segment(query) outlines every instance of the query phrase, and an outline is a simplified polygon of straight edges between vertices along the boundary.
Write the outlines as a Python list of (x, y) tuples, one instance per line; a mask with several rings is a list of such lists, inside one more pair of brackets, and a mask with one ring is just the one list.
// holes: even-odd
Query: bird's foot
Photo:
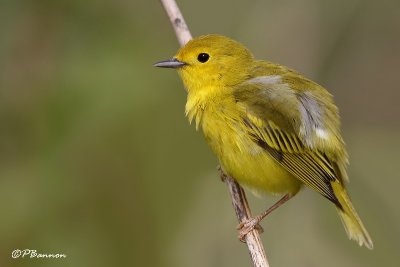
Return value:
[(245, 238), (248, 233), (255, 229), (256, 230), (260, 233), (263, 233), (264, 231), (260, 224), (258, 223), (263, 219), (259, 216), (258, 216), (254, 218), (251, 218), (240, 223), (237, 227), (238, 231), (239, 229), (239, 233), (238, 237), (240, 241), (245, 242)]

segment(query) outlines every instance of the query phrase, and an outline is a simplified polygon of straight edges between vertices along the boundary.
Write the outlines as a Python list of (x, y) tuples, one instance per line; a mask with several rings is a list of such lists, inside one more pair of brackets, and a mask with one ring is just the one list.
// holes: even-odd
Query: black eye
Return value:
[(204, 63), (208, 61), (209, 57), (210, 56), (206, 53), (200, 53), (197, 58), (199, 62)]

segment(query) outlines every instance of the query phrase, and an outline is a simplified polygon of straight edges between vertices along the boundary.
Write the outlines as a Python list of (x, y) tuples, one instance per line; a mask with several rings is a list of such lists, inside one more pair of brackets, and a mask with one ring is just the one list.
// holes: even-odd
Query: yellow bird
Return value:
[(369, 249), (373, 249), (373, 242), (355, 210), (345, 189), (345, 183), (348, 179), (346, 172), (348, 158), (340, 131), (340, 124), (338, 111), (329, 92), (321, 86), (287, 67), (266, 61), (256, 60), (248, 49), (240, 43), (224, 36), (212, 34), (198, 37), (188, 42), (172, 59), (157, 63), (153, 66), (177, 69), (187, 91), (186, 114), (190, 122), (195, 121), (197, 128), (201, 128), (210, 147), (217, 156), (224, 171), (235, 179), (242, 185), (255, 191), (284, 195), (282, 199), (266, 211), (244, 225), (241, 234), (244, 235), (258, 224), (266, 215), (291, 198), (305, 185), (315, 190), (335, 205), (349, 237)]

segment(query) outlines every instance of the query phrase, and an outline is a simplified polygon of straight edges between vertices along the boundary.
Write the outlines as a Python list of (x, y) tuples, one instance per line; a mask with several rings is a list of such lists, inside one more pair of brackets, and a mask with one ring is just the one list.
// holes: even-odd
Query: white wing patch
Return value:
[(247, 81), (249, 83), (253, 83), (270, 84), (276, 84), (281, 83), (282, 79), (283, 78), (279, 75), (271, 75), (267, 76), (262, 76), (253, 78)]
[(316, 128), (315, 131), (317, 136), (322, 139), (327, 140), (328, 140), (328, 137), (329, 133), (325, 130), (321, 128)]
[(321, 108), (321, 104), (318, 99), (311, 94), (311, 92), (306, 92), (299, 94), (299, 110), (301, 115), (301, 119), (300, 134), (307, 145), (312, 146), (314, 145), (313, 136), (317, 135), (320, 139), (327, 140), (329, 133), (324, 129), (323, 118), (323, 109)]

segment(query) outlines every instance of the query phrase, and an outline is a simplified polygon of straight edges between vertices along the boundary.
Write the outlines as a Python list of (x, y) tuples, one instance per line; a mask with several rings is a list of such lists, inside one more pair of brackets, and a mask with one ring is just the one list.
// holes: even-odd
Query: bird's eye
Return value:
[(209, 57), (210, 56), (206, 53), (200, 53), (197, 58), (199, 62), (204, 63), (208, 61)]

